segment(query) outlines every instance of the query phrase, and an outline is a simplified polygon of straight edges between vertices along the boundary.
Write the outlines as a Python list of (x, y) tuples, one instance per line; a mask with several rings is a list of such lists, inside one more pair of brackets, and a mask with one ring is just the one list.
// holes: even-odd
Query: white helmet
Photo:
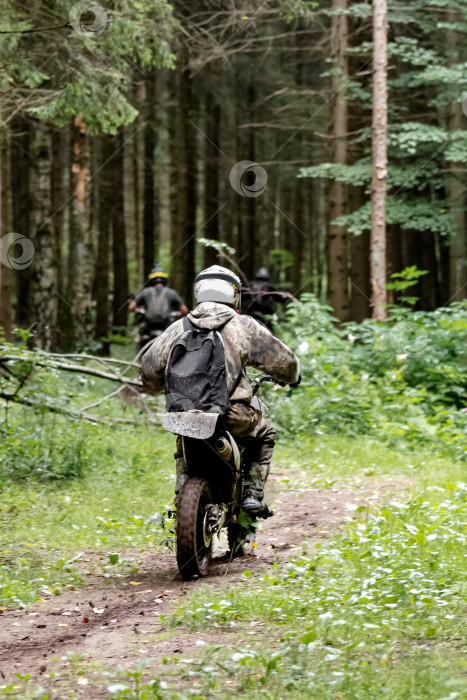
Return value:
[(238, 276), (226, 268), (216, 265), (214, 265), (202, 271), (196, 278), (194, 285), (194, 291), (195, 297), (198, 303), (209, 301), (231, 305), (238, 310), (240, 302), (241, 281)]

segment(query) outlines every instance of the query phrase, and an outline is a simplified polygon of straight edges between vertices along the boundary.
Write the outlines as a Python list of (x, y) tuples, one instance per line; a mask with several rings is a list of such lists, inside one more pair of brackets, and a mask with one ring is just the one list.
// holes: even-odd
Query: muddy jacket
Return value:
[[(227, 373), (227, 381), (229, 392), (233, 389), (241, 372), (245, 367), (250, 366), (273, 376), (275, 380), (288, 384), (293, 384), (298, 380), (300, 371), (299, 361), (289, 348), (262, 326), (249, 316), (239, 315), (231, 308), (225, 305), (212, 302), (204, 302), (199, 304), (188, 317), (197, 327), (211, 330), (218, 329), (222, 337), (224, 343)], [(161, 393), (164, 389), (164, 373), (173, 347), (177, 338), (184, 332), (183, 320), (179, 320), (170, 326), (150, 347), (144, 355), (142, 361), (142, 378), (144, 386), (152, 393)], [(243, 376), (231, 399), (251, 401), (251, 386)]]

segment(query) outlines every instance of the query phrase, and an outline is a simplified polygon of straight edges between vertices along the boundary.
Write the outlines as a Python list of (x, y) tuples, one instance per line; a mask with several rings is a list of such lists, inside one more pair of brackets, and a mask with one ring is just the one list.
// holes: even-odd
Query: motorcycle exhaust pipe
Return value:
[(215, 444), (216, 448), (219, 453), (226, 461), (230, 461), (232, 457), (233, 449), (231, 444), (226, 438), (222, 437), (217, 439)]

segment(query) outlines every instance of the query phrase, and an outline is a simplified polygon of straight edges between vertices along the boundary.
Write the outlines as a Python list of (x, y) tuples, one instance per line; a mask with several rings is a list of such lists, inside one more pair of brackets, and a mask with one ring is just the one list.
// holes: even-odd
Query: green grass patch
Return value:
[[(19, 420), (22, 412), (10, 412), (8, 439), (4, 442), (2, 451), (3, 483), (0, 505), (0, 599), (3, 605), (16, 605), (30, 602), (38, 596), (58, 593), (65, 587), (74, 586), (81, 582), (83, 567), (74, 558), (87, 550), (100, 553), (107, 576), (125, 557), (128, 549), (141, 551), (160, 546), (165, 538), (160, 517), (172, 500), (174, 478), (173, 455), (175, 438), (159, 428), (125, 426), (115, 430), (107, 426), (79, 424), (49, 416), (42, 417), (42, 423), (23, 440), (23, 428)], [(28, 461), (35, 466), (25, 474)], [(14, 463), (18, 463), (18, 473), (14, 471)]]
[[(467, 485), (460, 477), (459, 467), (427, 456), (426, 461), (411, 473), (417, 484), (410, 498), (394, 499), (371, 510), (360, 507), (357, 520), (349, 518), (345, 530), (324, 546), (318, 545), (314, 556), (295, 559), (276, 565), (264, 575), (253, 575), (246, 569), (242, 585), (217, 591), (202, 589), (194, 595), (167, 620), (167, 625), (175, 629), (181, 626), (194, 630), (218, 629), (221, 644), (223, 630), (235, 627), (245, 631), (245, 643), (240, 647), (222, 647), (214, 658), (213, 682), (221, 689), (226, 678), (235, 678), (232, 692), (244, 692), (253, 698), (260, 687), (265, 697), (358, 698), (372, 699), (376, 697), (450, 699), (467, 697), (464, 617), (467, 609)], [(259, 632), (248, 639), (247, 631), (251, 625)], [(401, 460), (413, 459), (413, 455), (401, 455)]]

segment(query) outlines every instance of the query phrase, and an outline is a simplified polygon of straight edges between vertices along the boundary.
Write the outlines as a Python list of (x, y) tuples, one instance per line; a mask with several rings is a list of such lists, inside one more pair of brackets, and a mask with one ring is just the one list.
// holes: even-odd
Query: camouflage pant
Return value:
[[(233, 435), (241, 446), (245, 447), (245, 462), (250, 468), (244, 485), (254, 489), (260, 498), (263, 498), (264, 486), (268, 477), (276, 439), (276, 432), (264, 418), (261, 411), (253, 409), (247, 402), (237, 401), (232, 404), (230, 408), (224, 416), (224, 422), (228, 431)], [(176, 451), (174, 455), (176, 462), (176, 485), (175, 490), (176, 496), (188, 477), (187, 468), (183, 455), (181, 436), (177, 436)]]

